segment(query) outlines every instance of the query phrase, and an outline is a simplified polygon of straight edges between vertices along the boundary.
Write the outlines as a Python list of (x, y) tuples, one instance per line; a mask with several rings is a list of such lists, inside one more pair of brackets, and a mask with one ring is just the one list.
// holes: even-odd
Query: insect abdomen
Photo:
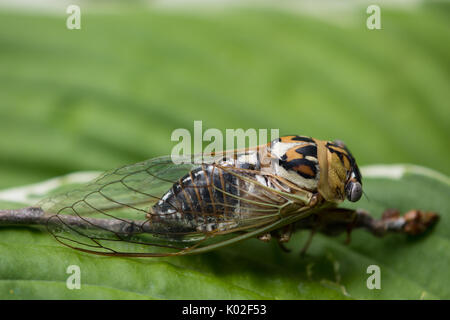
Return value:
[(203, 231), (210, 231), (224, 226), (218, 225), (226, 221), (232, 221), (235, 213), (234, 208), (237, 207), (239, 192), (238, 186), (239, 182), (235, 175), (225, 171), (213, 164), (199, 166), (190, 172), (174, 184), (170, 190), (166, 192), (159, 202), (154, 205), (152, 209), (153, 213), (152, 218), (153, 221), (165, 221), (185, 227)]

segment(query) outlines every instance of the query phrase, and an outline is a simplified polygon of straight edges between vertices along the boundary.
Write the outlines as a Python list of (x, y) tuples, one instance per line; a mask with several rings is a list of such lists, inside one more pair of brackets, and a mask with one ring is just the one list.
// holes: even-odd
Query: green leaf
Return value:
[[(102, 13), (98, 7), (83, 6), (82, 29), (69, 31), (65, 26), (66, 14), (0, 11), (0, 188), (29, 184), (75, 171), (103, 170), (169, 153), (174, 144), (169, 138), (175, 128), (192, 129), (193, 120), (203, 120), (204, 130), (208, 128), (280, 128), (280, 134), (302, 134), (324, 139), (342, 139), (348, 144), (360, 166), (375, 163), (415, 163), (449, 174), (450, 101), (449, 80), (450, 33), (448, 5), (425, 3), (402, 10), (383, 8), (381, 30), (370, 31), (365, 28), (366, 7), (318, 16), (254, 9), (205, 12), (182, 12), (135, 7)], [(408, 173), (399, 179), (366, 177), (363, 188), (371, 200), (363, 199), (357, 204), (379, 215), (385, 208), (396, 207), (404, 211), (414, 207), (435, 210), (443, 216), (435, 230), (415, 239), (399, 236), (376, 239), (362, 231), (355, 232), (350, 246), (343, 245), (344, 238), (316, 237), (306, 259), (302, 260), (295, 254), (283, 254), (275, 244), (265, 244), (255, 240), (199, 256), (164, 259), (118, 259), (84, 255), (59, 246), (47, 233), (31, 228), (0, 228), (0, 298), (405, 298), (450, 298), (448, 242), (448, 183), (434, 175), (422, 174)], [(67, 265), (76, 264), (82, 266), (82, 290), (68, 290), (65, 285)], [(379, 264), (382, 271), (382, 290), (368, 290), (366, 269), (369, 264)], [(33, 203), (43, 190), (25, 191), (26, 197), (10, 198), (11, 192), (4, 199)], [(307, 236), (299, 233), (288, 246), (299, 250)], [(19, 207), (23, 204), (4, 202), (3, 208)]]
[[(86, 254), (61, 246), (47, 232), (34, 228), (18, 228), (4, 227), (0, 229), (0, 299), (45, 299), (49, 298), (76, 299), (302, 299), (450, 299), (450, 244), (449, 239), (450, 223), (447, 216), (450, 208), (450, 179), (446, 176), (418, 166), (398, 165), (394, 166), (372, 166), (363, 169), (365, 197), (355, 205), (370, 211), (377, 217), (387, 208), (397, 208), (403, 212), (414, 208), (435, 211), (441, 214), (441, 219), (433, 230), (419, 237), (408, 237), (404, 235), (390, 235), (380, 239), (360, 230), (353, 231), (351, 245), (345, 245), (345, 236), (334, 238), (316, 235), (306, 257), (300, 258), (298, 253), (308, 235), (304, 233), (296, 234), (288, 244), (293, 252), (285, 253), (274, 243), (267, 244), (253, 239), (205, 254), (193, 256), (162, 258), (126, 258), (104, 257)], [(69, 265), (78, 265), (81, 270), (81, 290), (68, 290), (65, 283), (69, 275), (65, 272)], [(369, 275), (366, 268), (371, 265), (379, 265), (381, 272), (381, 290), (369, 290), (365, 284)], [(2, 208), (11, 207), (11, 203), (1, 203)], [(68, 178), (59, 180), (63, 183), (72, 183)]]

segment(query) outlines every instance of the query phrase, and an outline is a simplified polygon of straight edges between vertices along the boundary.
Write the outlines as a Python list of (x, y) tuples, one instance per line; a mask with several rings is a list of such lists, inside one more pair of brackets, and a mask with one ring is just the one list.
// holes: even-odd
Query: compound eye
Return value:
[(362, 187), (360, 183), (358, 182), (353, 181), (349, 181), (345, 188), (346, 190), (346, 195), (348, 200), (352, 202), (356, 202), (357, 201), (361, 198), (362, 194)]

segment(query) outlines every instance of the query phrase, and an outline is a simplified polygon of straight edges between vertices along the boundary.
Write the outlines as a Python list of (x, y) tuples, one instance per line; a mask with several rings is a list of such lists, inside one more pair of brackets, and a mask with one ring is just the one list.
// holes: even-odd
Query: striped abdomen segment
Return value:
[(228, 172), (213, 164), (204, 164), (190, 172), (174, 184), (170, 190), (166, 192), (159, 202), (154, 205), (152, 209), (151, 221), (165, 222), (175, 225), (184, 230), (202, 230), (209, 231), (224, 227), (221, 223), (233, 221), (233, 218), (236, 213), (236, 209), (239, 205), (239, 179), (233, 174)]

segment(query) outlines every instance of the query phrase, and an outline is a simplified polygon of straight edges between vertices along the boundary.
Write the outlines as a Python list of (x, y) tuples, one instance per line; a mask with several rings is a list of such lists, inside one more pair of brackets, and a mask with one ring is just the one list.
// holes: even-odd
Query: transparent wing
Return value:
[[(193, 170), (202, 166), (191, 160), (181, 159), (175, 164), (171, 157), (159, 157), (143, 162), (126, 166), (106, 172), (93, 181), (82, 187), (47, 199), (38, 204), (50, 217), (48, 221), (48, 228), (58, 241), (70, 247), (86, 252), (107, 255), (136, 256), (161, 256), (187, 254), (203, 252), (260, 234), (291, 222), (294, 217), (282, 218), (280, 212), (289, 202), (287, 195), (256, 180), (252, 171), (238, 168), (215, 165), (214, 170), (220, 170), (221, 176), (228, 174), (236, 178), (221, 183), (206, 179), (204, 184), (196, 185), (194, 191), (200, 194), (203, 188), (215, 196), (203, 201), (202, 205), (188, 207), (174, 203), (172, 212), (183, 219), (168, 219), (151, 208), (163, 198), (165, 194)], [(204, 227), (211, 218), (220, 223), (221, 228), (209, 229)], [(180, 223), (185, 217), (189, 217), (189, 223)], [(217, 202), (218, 198), (235, 200)], [(239, 190), (238, 195), (229, 190)], [(296, 215), (294, 219), (299, 219), (302, 215)]]
[(175, 165), (170, 156), (154, 158), (143, 162), (121, 167), (104, 173), (94, 180), (83, 186), (67, 192), (50, 197), (40, 202), (39, 205), (45, 212), (58, 214), (62, 213), (69, 214), (75, 213), (80, 214), (90, 214), (100, 213), (112, 210), (127, 208), (133, 209), (135, 213), (142, 213), (141, 207), (147, 207), (159, 200), (161, 195), (166, 191), (181, 177), (186, 174), (197, 166), (191, 163), (184, 163)]

